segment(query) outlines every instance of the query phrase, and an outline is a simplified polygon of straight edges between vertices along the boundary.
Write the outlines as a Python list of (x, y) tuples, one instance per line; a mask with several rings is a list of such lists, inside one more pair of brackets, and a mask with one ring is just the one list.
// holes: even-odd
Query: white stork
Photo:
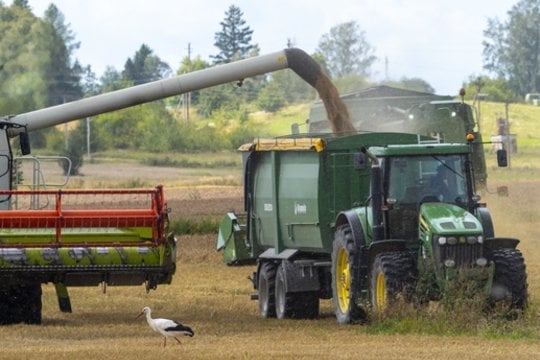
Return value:
[(194, 333), (192, 329), (177, 322), (172, 320), (160, 318), (154, 319), (151, 316), (151, 309), (148, 307), (144, 307), (141, 312), (137, 317), (137, 318), (144, 314), (146, 315), (146, 319), (150, 327), (155, 331), (163, 335), (164, 337), (164, 348), (166, 345), (166, 341), (167, 337), (173, 337), (180, 345), (181, 343), (177, 336), (183, 335), (193, 337)]

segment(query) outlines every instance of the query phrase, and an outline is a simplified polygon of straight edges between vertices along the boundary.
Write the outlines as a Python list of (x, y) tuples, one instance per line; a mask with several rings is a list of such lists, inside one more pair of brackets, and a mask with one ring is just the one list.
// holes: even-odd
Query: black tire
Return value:
[(276, 267), (274, 263), (266, 261), (260, 267), (258, 278), (258, 285), (257, 287), (258, 291), (259, 313), (264, 318), (269, 318), (276, 317), (275, 296)]
[(403, 251), (381, 253), (376, 256), (373, 263), (370, 278), (370, 289), (371, 303), (373, 311), (377, 313), (381, 313), (398, 299), (400, 295), (405, 302), (410, 302), (413, 298), (416, 281), (416, 268), (414, 259), (410, 252)]
[(346, 324), (366, 319), (366, 313), (358, 303), (358, 299), (360, 292), (361, 283), (360, 274), (360, 250), (355, 243), (350, 225), (346, 224), (338, 227), (335, 233), (332, 255), (332, 283), (333, 301), (337, 323)]
[(275, 297), (276, 317), (279, 319), (291, 318), (302, 319), (313, 319), (318, 317), (319, 311), (319, 300), (317, 291), (293, 292), (286, 292), (285, 281), (285, 272), (282, 266), (279, 266), (276, 273), (275, 292)]
[(15, 285), (8, 285), (0, 287), (0, 324), (5, 325), (21, 323), (34, 324), (41, 324), (41, 318), (42, 302), (41, 297), (42, 293), (40, 283), (35, 284)]
[(515, 249), (504, 248), (493, 250), (492, 255), (492, 259), (495, 265), (495, 271), (493, 280), (492, 295), (492, 303), (507, 310), (523, 310), (527, 305), (527, 300), (528, 294), (526, 268), (523, 256), (519, 250)]
[(26, 301), (22, 306), (24, 314), (24, 322), (28, 324), (41, 324), (42, 318), (42, 291), (41, 286), (38, 282), (37, 284), (31, 284), (27, 285), (25, 290), (26, 296)]

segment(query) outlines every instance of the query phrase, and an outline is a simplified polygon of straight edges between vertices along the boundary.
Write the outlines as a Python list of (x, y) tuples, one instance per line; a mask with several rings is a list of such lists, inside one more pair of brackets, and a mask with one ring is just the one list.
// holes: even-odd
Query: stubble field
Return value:
[[(520, 248), (526, 258), (531, 307), (526, 320), (486, 331), (483, 322), (478, 324), (478, 332), (469, 330), (463, 334), (446, 332), (443, 326), (439, 334), (431, 328), (423, 333), (422, 329), (386, 331), (373, 330), (369, 325), (337, 326), (329, 301), (322, 301), (320, 318), (314, 321), (262, 319), (257, 316), (257, 303), (249, 299), (252, 289), (248, 276), (252, 273), (253, 267), (226, 267), (214, 247), (215, 235), (182, 236), (178, 240), (177, 272), (171, 285), (164, 285), (147, 294), (144, 287), (109, 287), (104, 295), (99, 287), (70, 289), (73, 314), (59, 313), (53, 286), (43, 286), (43, 324), (39, 326), (17, 325), (0, 327), (0, 359), (178, 359), (260, 359), (265, 358), (288, 359), (325, 359), (531, 359), (538, 358), (540, 350), (540, 230), (537, 225), (540, 212), (540, 180), (494, 181), (490, 182), (490, 191), (501, 185), (508, 185), (509, 197), (502, 197), (489, 193), (483, 195), (494, 217), (496, 235), (521, 238)], [(107, 187), (111, 184), (135, 179), (144, 184), (163, 184), (172, 220), (182, 217), (216, 217), (231, 209), (242, 210), (242, 189), (238, 186), (222, 186), (200, 185), (185, 178), (204, 180), (205, 174), (187, 173), (183, 170), (135, 166), (93, 169), (90, 163), (82, 171), (93, 175), (74, 180), (93, 186)], [(162, 339), (148, 327), (144, 319), (135, 319), (143, 306), (151, 306), (155, 317), (174, 318), (194, 328), (195, 337), (182, 339), (182, 345), (170, 340), (164, 349)], [(232, 182), (239, 181), (239, 175)]]

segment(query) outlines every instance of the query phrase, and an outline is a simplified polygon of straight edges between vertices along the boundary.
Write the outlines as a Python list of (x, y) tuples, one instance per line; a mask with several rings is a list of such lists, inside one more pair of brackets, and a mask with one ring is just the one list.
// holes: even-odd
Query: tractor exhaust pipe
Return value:
[(370, 179), (371, 177), (371, 194), (372, 216), (372, 227), (373, 241), (383, 240), (384, 236), (384, 231), (382, 211), (382, 176), (380, 163), (376, 156), (364, 147), (361, 150), (372, 162)]

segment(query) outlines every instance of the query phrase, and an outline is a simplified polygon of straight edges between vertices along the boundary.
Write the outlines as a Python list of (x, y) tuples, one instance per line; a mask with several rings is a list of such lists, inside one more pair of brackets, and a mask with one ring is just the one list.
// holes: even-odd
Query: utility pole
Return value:
[[(191, 101), (191, 92), (189, 92), (183, 95), (184, 99), (184, 118), (186, 122), (189, 122), (189, 113)], [(191, 43), (188, 43), (188, 49), (187, 47), (188, 53), (188, 72), (192, 72), (191, 55)]]
[(509, 113), (509, 103), (507, 100), (505, 103), (505, 126), (506, 130), (505, 139), (505, 146), (507, 154), (507, 165), (510, 170), (511, 167), (511, 158), (512, 146), (512, 142), (510, 134)]
[(90, 122), (91, 118), (87, 116), (86, 121), (86, 127), (87, 133), (86, 131), (87, 153), (88, 161), (91, 162), (91, 143), (90, 126)]
[(385, 56), (385, 81), (388, 81), (389, 75), (388, 76), (389, 69), (389, 65), (388, 58), (389, 57)]

